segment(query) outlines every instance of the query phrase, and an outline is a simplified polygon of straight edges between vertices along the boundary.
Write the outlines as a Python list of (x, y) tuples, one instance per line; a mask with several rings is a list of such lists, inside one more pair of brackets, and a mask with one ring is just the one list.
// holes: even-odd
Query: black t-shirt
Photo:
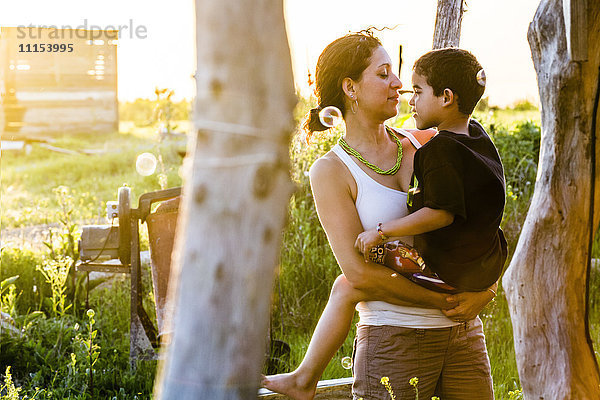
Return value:
[(413, 185), (409, 196), (409, 209), (411, 213), (423, 207), (446, 210), (455, 215), (454, 223), (443, 228), (415, 236), (415, 246), (428, 266), (444, 281), (460, 290), (473, 291), (485, 289), (497, 281), (501, 274), (507, 257), (507, 244), (500, 226), (505, 202), (505, 185), (503, 167), (497, 150), (482, 126), (472, 119), (469, 125), (469, 136), (442, 130), (415, 153), (414, 164)]

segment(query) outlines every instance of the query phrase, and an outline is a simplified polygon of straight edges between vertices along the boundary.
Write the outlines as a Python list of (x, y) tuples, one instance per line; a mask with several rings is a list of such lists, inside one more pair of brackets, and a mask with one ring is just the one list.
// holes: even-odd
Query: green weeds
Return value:
[(51, 288), (52, 296), (51, 295), (52, 311), (54, 317), (62, 317), (68, 309), (71, 308), (72, 304), (66, 305), (66, 297), (65, 293), (67, 280), (70, 268), (73, 260), (68, 257), (61, 257), (57, 259), (50, 259), (44, 260), (41, 266), (37, 266), (37, 270), (42, 274)]

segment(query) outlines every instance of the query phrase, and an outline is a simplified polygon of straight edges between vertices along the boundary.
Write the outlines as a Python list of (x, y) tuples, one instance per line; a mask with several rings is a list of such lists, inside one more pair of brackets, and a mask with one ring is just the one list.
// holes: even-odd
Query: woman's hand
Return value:
[(464, 322), (469, 321), (477, 316), (481, 311), (494, 297), (491, 291), (485, 290), (487, 291), (473, 292), (466, 292), (450, 295), (445, 299), (449, 302), (456, 302), (458, 303), (454, 308), (442, 310), (443, 313), (450, 319), (457, 322)]
[(354, 246), (363, 254), (365, 260), (368, 260), (368, 256), (371, 248), (375, 247), (382, 242), (382, 238), (377, 229), (372, 229), (363, 232), (359, 234), (357, 238)]

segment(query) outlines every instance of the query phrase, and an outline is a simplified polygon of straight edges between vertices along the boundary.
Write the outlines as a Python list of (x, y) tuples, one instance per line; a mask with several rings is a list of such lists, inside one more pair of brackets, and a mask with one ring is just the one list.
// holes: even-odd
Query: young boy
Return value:
[[(503, 169), (497, 150), (480, 124), (470, 119), (470, 115), (484, 92), (485, 78), (482, 68), (472, 54), (461, 49), (449, 48), (428, 52), (415, 63), (413, 77), (414, 94), (409, 104), (413, 107), (417, 128), (422, 129), (437, 127), (439, 132), (416, 152), (414, 159), (414, 172), (408, 203), (411, 214), (393, 221), (381, 221), (377, 229), (368, 230), (358, 236), (355, 246), (368, 258), (372, 248), (393, 237), (415, 235), (415, 246), (427, 266), (447, 284), (462, 291), (484, 291), (495, 284), (500, 277), (507, 254), (506, 242), (499, 226), (502, 218), (505, 196)], [(324, 337), (314, 348), (312, 342), (300, 367), (292, 373), (266, 377), (262, 383), (265, 387), (297, 399), (313, 399), (318, 380), (330, 360), (341, 344), (336, 339)], [(352, 311), (361, 296), (336, 281), (327, 307)], [(352, 320), (331, 322), (325, 324), (350, 324)], [(344, 311), (339, 314), (353, 315)]]
[[(499, 227), (504, 209), (505, 195), (503, 168), (496, 148), (480, 124), (470, 119), (470, 115), (484, 91), (485, 77), (480, 65), (472, 54), (462, 49), (447, 48), (432, 51), (422, 56), (415, 64), (413, 72), (414, 93), (410, 101), (418, 130), (438, 127), (438, 133), (415, 153), (414, 172), (408, 200), (409, 216), (392, 221), (382, 221), (378, 228), (363, 232), (357, 239), (356, 246), (363, 254), (369, 254), (370, 249), (391, 236), (416, 235), (414, 245), (427, 266), (444, 282), (462, 291), (483, 291), (499, 279), (507, 256), (506, 240)], [(438, 229), (428, 231), (427, 226), (434, 226)]]

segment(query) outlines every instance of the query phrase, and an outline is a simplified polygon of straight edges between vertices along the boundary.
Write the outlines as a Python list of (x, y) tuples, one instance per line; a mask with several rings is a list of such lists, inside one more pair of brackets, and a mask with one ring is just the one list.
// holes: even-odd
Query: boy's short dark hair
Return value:
[(415, 63), (413, 69), (416, 73), (426, 78), (427, 83), (433, 88), (433, 92), (435, 96), (440, 96), (446, 88), (451, 89), (454, 94), (458, 96), (458, 105), (459, 111), (465, 114), (470, 115), (473, 111), (477, 103), (483, 95), (485, 87), (478, 83), (477, 74), (482, 68), (474, 55), (465, 50), (457, 48), (444, 48), (430, 51), (419, 58)]

